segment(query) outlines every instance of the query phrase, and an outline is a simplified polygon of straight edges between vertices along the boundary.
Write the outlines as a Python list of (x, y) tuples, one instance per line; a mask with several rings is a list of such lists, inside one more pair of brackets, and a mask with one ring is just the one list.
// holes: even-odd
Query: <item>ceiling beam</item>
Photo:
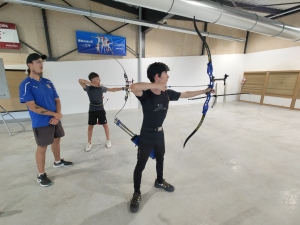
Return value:
[[(150, 9), (146, 8), (142, 8), (142, 20), (143, 20), (154, 23), (164, 23), (163, 21), (167, 19), (169, 19), (174, 15), (166, 13)], [(142, 33), (145, 34), (152, 30), (153, 28), (146, 27), (142, 27)]]
[(237, 6), (234, 0), (230, 0), (234, 7), (238, 7)]
[(266, 7), (273, 6), (278, 6), (287, 5), (291, 5), (300, 4), (300, 2), (291, 2), (289, 3), (281, 3), (275, 4), (261, 5), (262, 6), (268, 6)]
[(245, 10), (262, 13), (274, 14), (278, 14), (282, 12), (284, 10), (282, 10), (271, 8), (266, 7), (262, 6), (253, 5), (244, 3), (236, 2), (235, 0), (234, 5), (232, 1), (220, 0), (213, 0), (211, 1), (217, 2), (223, 5), (225, 5), (231, 7), (241, 8)]
[(278, 18), (294, 14), (295, 13), (300, 12), (300, 5), (298, 6), (292, 7), (288, 9), (284, 10), (282, 10), (282, 12), (278, 14), (272, 15), (265, 16), (268, 18), (273, 19), (278, 19)]
[(4, 3), (0, 5), (0, 9), (1, 8), (8, 4), (9, 3)]
[(91, 1), (105, 5), (113, 8), (118, 9), (122, 11), (137, 15), (137, 16), (139, 15), (139, 11), (138, 8), (129, 6), (129, 5), (123, 3), (117, 2), (110, 0), (91, 0)]

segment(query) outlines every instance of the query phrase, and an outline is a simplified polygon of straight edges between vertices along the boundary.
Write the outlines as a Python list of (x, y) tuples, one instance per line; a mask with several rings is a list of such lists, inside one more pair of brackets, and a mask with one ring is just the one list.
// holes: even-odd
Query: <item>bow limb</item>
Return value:
[(128, 77), (126, 73), (125, 69), (121, 63), (115, 58), (113, 51), (112, 52), (111, 50), (112, 54), (113, 57), (122, 68), (124, 72), (125, 85), (125, 87), (127, 87), (126, 91), (125, 89), (126, 93), (124, 99), (125, 100), (124, 104), (121, 109), (117, 112), (114, 118), (116, 119), (117, 115), (123, 110), (126, 104), (128, 99), (129, 93), (130, 81), (129, 83)]
[[(209, 77), (210, 81), (208, 87), (212, 89), (214, 86), (214, 80), (213, 71), (212, 60), (210, 50), (208, 45), (205, 39), (197, 28), (195, 16), (194, 18), (194, 26), (195, 30), (202, 41), (206, 50), (208, 57), (207, 70), (207, 74)], [(211, 98), (211, 91), (207, 93), (206, 94), (206, 100), (203, 106), (202, 115), (201, 119), (194, 131), (187, 137), (183, 146), (184, 148), (190, 138), (196, 133), (201, 126), (204, 120), (209, 107), (209, 102)]]
[(119, 63), (122, 68), (124, 72), (124, 77), (127, 89), (125, 90), (126, 92), (124, 99), (125, 101), (121, 109), (116, 113), (115, 118), (116, 120), (117, 115), (122, 111), (126, 104), (128, 99), (129, 94), (129, 90), (130, 82), (128, 81), (128, 77), (124, 68), (120, 62), (114, 57), (114, 56), (113, 54), (114, 59)]

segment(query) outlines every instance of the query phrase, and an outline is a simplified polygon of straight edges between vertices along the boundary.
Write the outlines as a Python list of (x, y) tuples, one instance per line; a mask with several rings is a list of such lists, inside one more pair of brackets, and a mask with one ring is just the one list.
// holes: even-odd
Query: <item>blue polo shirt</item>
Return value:
[[(22, 81), (19, 87), (19, 95), (21, 103), (25, 103), (30, 101), (34, 101), (36, 105), (40, 106), (52, 112), (56, 112), (56, 105), (55, 98), (59, 98), (59, 97), (54, 86), (50, 80), (43, 78), (41, 78), (39, 82), (34, 79), (28, 77)], [(52, 116), (38, 114), (28, 109), (32, 122), (32, 127), (35, 128), (46, 126), (48, 126), (50, 120)]]

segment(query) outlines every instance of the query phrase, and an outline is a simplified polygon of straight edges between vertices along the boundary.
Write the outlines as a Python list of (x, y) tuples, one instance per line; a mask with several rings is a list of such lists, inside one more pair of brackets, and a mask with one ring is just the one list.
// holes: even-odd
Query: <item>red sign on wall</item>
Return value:
[(0, 48), (11, 49), (20, 49), (20, 45), (16, 28), (16, 25), (11, 23), (1, 22), (0, 23)]

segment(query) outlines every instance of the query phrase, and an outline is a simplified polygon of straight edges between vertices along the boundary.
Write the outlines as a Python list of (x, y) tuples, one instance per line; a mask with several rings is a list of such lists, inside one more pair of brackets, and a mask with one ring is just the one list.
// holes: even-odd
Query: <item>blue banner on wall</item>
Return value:
[(88, 32), (80, 31), (76, 31), (77, 46), (78, 50), (79, 53), (100, 54), (109, 55), (126, 56), (126, 38), (119, 36), (115, 36), (104, 34)]

